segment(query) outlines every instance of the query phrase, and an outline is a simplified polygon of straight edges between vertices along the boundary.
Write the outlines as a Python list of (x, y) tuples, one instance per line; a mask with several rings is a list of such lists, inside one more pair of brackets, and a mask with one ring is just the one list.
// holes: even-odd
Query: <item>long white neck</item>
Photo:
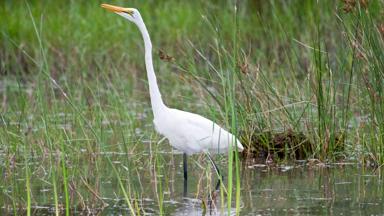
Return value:
[(144, 41), (145, 51), (145, 63), (147, 72), (147, 76), (149, 84), (149, 88), (150, 94), (151, 104), (153, 112), (155, 118), (159, 115), (161, 111), (163, 111), (167, 108), (163, 102), (161, 96), (157, 82), (156, 76), (154, 72), (152, 58), (152, 46), (149, 34), (145, 25), (144, 22), (141, 22), (137, 25), (142, 35)]

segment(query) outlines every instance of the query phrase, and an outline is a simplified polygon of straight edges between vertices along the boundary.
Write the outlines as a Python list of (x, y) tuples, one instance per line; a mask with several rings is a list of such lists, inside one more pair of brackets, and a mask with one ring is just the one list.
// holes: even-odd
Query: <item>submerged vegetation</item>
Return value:
[[(218, 122), (238, 135), (247, 148), (242, 158), (258, 157), (265, 161), (284, 162), (295, 160), (315, 159), (323, 162), (350, 161), (377, 167), (384, 163), (384, 4), (383, 0), (265, 1), (241, 1), (235, 7), (232, 1), (223, 3), (163, 1), (145, 1), (113, 2), (114, 4), (139, 8), (150, 32), (154, 48), (159, 50), (154, 62), (163, 98), (170, 106), (198, 113)], [(51, 207), (56, 214), (81, 210), (97, 211), (107, 205), (126, 206), (132, 215), (143, 213), (144, 199), (152, 195), (158, 208), (154, 212), (167, 214), (164, 203), (173, 191), (170, 173), (174, 173), (178, 155), (163, 156), (172, 149), (153, 129), (143, 62), (142, 40), (135, 26), (103, 10), (93, 1), (5, 1), (0, 4), (0, 76), (0, 174), (0, 199), (1, 211), (31, 214), (38, 204)], [(222, 192), (239, 207), (240, 185), (239, 162), (236, 155), (229, 155), (226, 188)], [(195, 166), (201, 170), (195, 197), (206, 197), (214, 178), (207, 162), (195, 156)], [(120, 190), (106, 191), (105, 182), (115, 186)], [(142, 181), (142, 175), (150, 176), (151, 181)]]

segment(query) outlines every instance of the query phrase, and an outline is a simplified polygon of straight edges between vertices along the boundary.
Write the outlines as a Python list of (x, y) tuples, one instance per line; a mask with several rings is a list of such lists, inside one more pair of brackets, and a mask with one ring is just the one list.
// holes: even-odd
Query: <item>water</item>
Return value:
[[(384, 206), (383, 202), (384, 192), (383, 181), (379, 177), (378, 173), (361, 169), (355, 164), (314, 165), (310, 166), (296, 164), (290, 166), (270, 167), (262, 165), (256, 166), (243, 165), (241, 172), (241, 215), (347, 215), (384, 215)], [(164, 212), (168, 215), (209, 215), (209, 208), (205, 211), (202, 207), (202, 202), (206, 200), (207, 191), (203, 191), (206, 185), (197, 186), (203, 172), (198, 166), (191, 166), (188, 185), (188, 198), (183, 198), (183, 176), (180, 155), (175, 162), (179, 167), (168, 164), (170, 188), (164, 190)], [(150, 213), (158, 213), (158, 206), (156, 197), (148, 197), (143, 203), (143, 207)], [(212, 211), (213, 215), (220, 215), (222, 210), (218, 209)], [(115, 210), (107, 208), (105, 214), (113, 214)], [(153, 184), (148, 186), (150, 191), (152, 190)], [(224, 207), (224, 213), (227, 214), (227, 207)], [(222, 163), (220, 167), (224, 168), (226, 164)], [(216, 202), (220, 206), (220, 199)], [(215, 186), (213, 181), (211, 187)]]
[[(266, 166), (262, 164), (243, 164), (241, 168), (241, 215), (384, 215), (384, 206), (383, 202), (384, 192), (383, 182), (380, 176), (379, 170), (363, 169), (356, 164), (306, 165), (302, 162), (286, 166)], [(122, 181), (127, 190), (146, 215), (158, 215), (161, 211), (166, 215), (227, 215), (227, 206), (221, 207), (220, 197), (216, 202), (217, 208), (213, 209), (206, 208), (208, 194), (215, 185), (216, 178), (203, 156), (195, 156), (189, 159), (189, 173), (187, 198), (183, 196), (183, 187), (182, 156), (178, 154), (160, 153), (156, 160), (145, 154), (134, 160), (138, 163), (132, 163), (129, 155), (122, 155), (114, 154), (113, 163), (121, 175)], [(77, 182), (77, 190), (72, 191), (72, 195), (76, 197), (76, 192), (83, 194), (91, 194), (84, 185), (88, 183), (90, 187), (97, 186), (98, 199), (91, 195), (83, 197), (84, 202), (93, 203), (100, 203), (100, 198), (106, 204), (104, 208), (99, 204), (84, 212), (79, 205), (72, 209), (72, 212), (83, 213), (89, 212), (100, 215), (106, 215), (127, 214), (129, 211), (115, 176), (110, 169), (104, 169), (102, 175), (92, 176), (79, 176), (72, 180)], [(40, 215), (48, 215), (53, 213), (52, 187), (48, 183), (44, 186), (44, 181), (33, 180), (33, 211)], [(226, 162), (223, 158), (219, 164), (223, 173), (226, 173)], [(10, 213), (12, 210), (2, 208), (3, 213)], [(103, 159), (112, 154), (100, 154)], [(22, 185), (26, 183), (22, 178), (18, 180)], [(235, 214), (235, 209), (231, 209), (231, 214)], [(161, 198), (163, 205), (159, 205)], [(141, 167), (136, 166), (141, 163)]]

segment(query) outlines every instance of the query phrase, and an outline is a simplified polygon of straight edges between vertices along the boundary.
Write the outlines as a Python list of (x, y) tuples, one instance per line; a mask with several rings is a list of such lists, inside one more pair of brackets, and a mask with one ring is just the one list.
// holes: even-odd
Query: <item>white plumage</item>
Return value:
[[(242, 151), (243, 147), (239, 141), (230, 133), (212, 121), (208, 119), (196, 114), (175, 109), (166, 108), (161, 116), (157, 116), (154, 118), (154, 122), (157, 132), (165, 136), (173, 147), (190, 155), (190, 154), (203, 152), (218, 153), (227, 153), (233, 141), (237, 144), (238, 151)], [(236, 148), (236, 146), (232, 144), (232, 149)]]
[(138, 10), (133, 8), (124, 8), (106, 4), (102, 4), (103, 7), (123, 17), (136, 24), (142, 35), (145, 47), (145, 62), (147, 73), (152, 108), (154, 116), (154, 123), (156, 131), (166, 137), (173, 147), (187, 154), (191, 154), (203, 152), (220, 153), (227, 153), (230, 147), (234, 150), (236, 146), (231, 144), (236, 144), (238, 151), (243, 151), (243, 146), (235, 136), (219, 126), (211, 120), (196, 114), (175, 109), (169, 108), (164, 104), (157, 84), (156, 76), (154, 72), (152, 60), (152, 46), (149, 34)]

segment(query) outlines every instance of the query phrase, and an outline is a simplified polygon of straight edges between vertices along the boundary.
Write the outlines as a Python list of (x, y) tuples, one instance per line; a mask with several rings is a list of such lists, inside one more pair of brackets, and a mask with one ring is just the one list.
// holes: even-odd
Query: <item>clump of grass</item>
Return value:
[(369, 159), (373, 161), (377, 164), (384, 164), (384, 124), (383, 126), (384, 118), (384, 75), (383, 71), (384, 65), (384, 55), (382, 51), (384, 48), (384, 38), (380, 29), (380, 22), (383, 22), (383, 19), (379, 20), (375, 19), (376, 15), (381, 12), (375, 7), (380, 7), (380, 3), (373, 1), (370, 6), (360, 3), (355, 15), (359, 29), (357, 29), (359, 38), (355, 38), (356, 51), (355, 55), (358, 55), (360, 63), (361, 76), (365, 87), (364, 92), (366, 97), (369, 98), (369, 122), (367, 139), (364, 140), (364, 144), (367, 149)]
[[(368, 95), (355, 87), (364, 84), (356, 73), (358, 65), (355, 55), (356, 50), (351, 44), (359, 26), (350, 21), (352, 14), (345, 14), (341, 4), (336, 9), (339, 15), (335, 15), (328, 2), (309, 2), (295, 6), (282, 4), (272, 1), (262, 7), (268, 5), (273, 8), (273, 23), (268, 23), (261, 14), (256, 21), (265, 32), (266, 36), (261, 35), (255, 42), (245, 37), (247, 30), (241, 25), (239, 32), (240, 44), (245, 46), (235, 52), (226, 50), (218, 56), (210, 55), (225, 47), (200, 48), (195, 44), (191, 45), (197, 54), (206, 64), (206, 68), (196, 69), (187, 69), (198, 81), (223, 111), (226, 106), (224, 100), (228, 90), (225, 83), (215, 82), (216, 78), (223, 79), (219, 72), (230, 68), (219, 59), (226, 55), (233, 57), (237, 52), (241, 53), (236, 59), (239, 68), (231, 70), (236, 74), (236, 109), (243, 141), (251, 150), (266, 145), (268, 149), (274, 149), (275, 137), (279, 137), (287, 131), (292, 131), (296, 134), (303, 134), (308, 142), (305, 153), (301, 158), (316, 158), (326, 161), (342, 159), (348, 159), (356, 150), (355, 140), (363, 140), (357, 136), (359, 128), (351, 127), (351, 123), (357, 117), (355, 113), (362, 104), (356, 103), (362, 95)], [(371, 4), (365, 3), (355, 3), (355, 5), (363, 4), (364, 13), (377, 18), (370, 10), (379, 7), (380, 3), (376, 2)], [(303, 26), (295, 28), (300, 21), (293, 18), (295, 12), (300, 15), (300, 19), (309, 20), (309, 25), (304, 27), (309, 34), (302, 33)], [(261, 44), (271, 45), (270, 41), (277, 41), (276, 45), (270, 50), (279, 52), (272, 52), (267, 58), (273, 61), (266, 61), (265, 57), (259, 53), (270, 53)], [(261, 43), (258, 48), (247, 48), (246, 43)], [(218, 40), (222, 44), (223, 35), (212, 39), (214, 45)], [(212, 32), (221, 31), (211, 22), (208, 26), (213, 26)], [(291, 154), (294, 150), (292, 142), (286, 153)], [(249, 8), (240, 7), (241, 14)], [(381, 40), (377, 30), (374, 38)], [(227, 119), (236, 115), (226, 116), (220, 118)], [(213, 112), (213, 118), (220, 116)], [(361, 11), (361, 7), (356, 7), (356, 11)], [(332, 22), (333, 17), (340, 22)], [(371, 28), (362, 31), (372, 32)], [(331, 29), (342, 29), (335, 32)], [(376, 42), (375, 47), (381, 47)], [(206, 73), (199, 71), (213, 71)], [(258, 139), (261, 135), (265, 139)], [(283, 158), (291, 158), (287, 155)]]

